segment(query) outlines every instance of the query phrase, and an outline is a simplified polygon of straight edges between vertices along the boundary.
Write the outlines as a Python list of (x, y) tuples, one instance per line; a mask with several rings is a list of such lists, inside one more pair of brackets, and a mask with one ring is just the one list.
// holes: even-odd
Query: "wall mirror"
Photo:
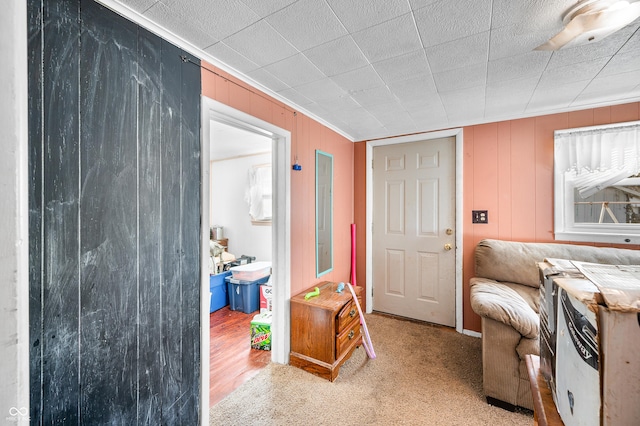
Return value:
[(333, 246), (332, 238), (333, 216), (333, 155), (317, 150), (316, 151), (316, 276), (318, 277), (327, 273), (333, 269)]

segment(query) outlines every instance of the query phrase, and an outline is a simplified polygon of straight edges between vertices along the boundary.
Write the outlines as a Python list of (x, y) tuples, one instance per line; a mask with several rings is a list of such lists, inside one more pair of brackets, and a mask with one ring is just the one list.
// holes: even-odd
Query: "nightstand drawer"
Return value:
[(358, 340), (360, 336), (360, 322), (356, 320), (351, 322), (350, 326), (337, 336), (336, 341), (336, 358), (339, 358), (344, 352), (350, 348), (352, 342)]
[(359, 316), (355, 303), (352, 302), (354, 301), (350, 301), (344, 305), (344, 306), (336, 317), (336, 333), (339, 334), (347, 327), (349, 326), (351, 322), (354, 318)]

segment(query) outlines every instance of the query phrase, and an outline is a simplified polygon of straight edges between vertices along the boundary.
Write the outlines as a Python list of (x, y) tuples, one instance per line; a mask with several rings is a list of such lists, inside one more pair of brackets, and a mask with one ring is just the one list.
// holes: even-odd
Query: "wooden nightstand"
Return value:
[[(351, 355), (356, 348), (362, 344), (359, 315), (350, 291), (346, 288), (340, 293), (336, 292), (338, 284), (331, 282), (322, 282), (293, 297), (291, 301), (291, 343), (290, 364), (309, 372), (332, 381), (338, 377), (340, 367)], [(313, 291), (316, 286), (320, 289), (320, 294), (305, 300), (304, 296), (309, 292)], [(362, 287), (353, 287), (360, 303)]]

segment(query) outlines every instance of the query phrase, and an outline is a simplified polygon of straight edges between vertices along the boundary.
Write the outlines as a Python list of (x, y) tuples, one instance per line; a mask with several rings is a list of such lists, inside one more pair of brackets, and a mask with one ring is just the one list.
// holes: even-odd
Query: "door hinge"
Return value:
[(371, 163), (371, 168), (374, 169), (374, 161), (372, 158)]

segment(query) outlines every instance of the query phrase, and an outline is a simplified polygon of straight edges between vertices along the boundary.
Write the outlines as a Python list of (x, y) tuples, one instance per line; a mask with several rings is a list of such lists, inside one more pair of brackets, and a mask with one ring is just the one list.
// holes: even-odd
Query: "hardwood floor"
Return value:
[(250, 314), (246, 314), (240, 311), (233, 311), (226, 306), (210, 314), (210, 406), (214, 405), (242, 384), (254, 376), (265, 366), (270, 362), (271, 351), (256, 350), (250, 348), (250, 322), (257, 311)]

